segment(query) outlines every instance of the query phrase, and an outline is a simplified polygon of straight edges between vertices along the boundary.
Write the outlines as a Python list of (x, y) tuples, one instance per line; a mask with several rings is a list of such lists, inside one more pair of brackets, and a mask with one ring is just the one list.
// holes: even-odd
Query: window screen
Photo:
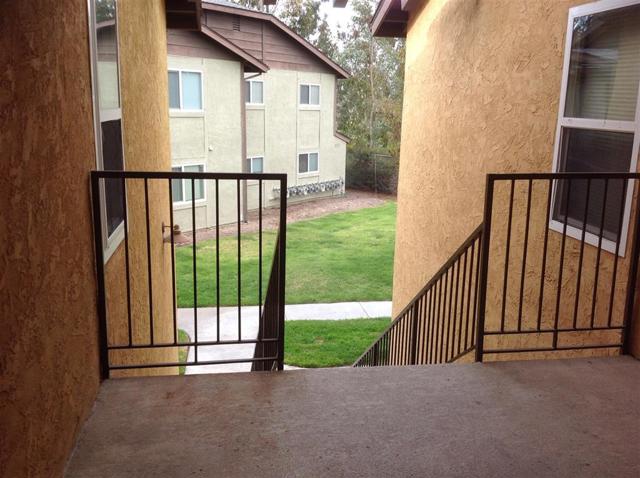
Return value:
[(638, 90), (638, 83), (640, 79), (640, 5), (574, 18), (565, 113), (567, 117), (634, 121)]
[[(116, 120), (101, 122), (103, 170), (123, 170), (123, 155), (121, 129), (121, 119)], [(104, 179), (105, 189), (107, 233), (109, 237), (124, 220), (124, 191), (121, 179)]]
[(169, 95), (169, 104), (170, 108), (175, 109), (180, 109), (180, 102), (179, 79), (179, 72), (175, 71), (169, 71), (168, 75)]

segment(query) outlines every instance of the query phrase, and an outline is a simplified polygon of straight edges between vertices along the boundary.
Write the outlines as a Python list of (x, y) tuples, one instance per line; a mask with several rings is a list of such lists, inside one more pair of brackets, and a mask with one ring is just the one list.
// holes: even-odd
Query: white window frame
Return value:
[[(301, 151), (297, 153), (296, 158), (296, 169), (298, 177), (314, 176), (318, 176), (320, 173), (320, 153), (316, 149), (312, 151)], [(310, 171), (304, 172), (300, 172), (300, 166), (299, 157), (304, 154), (308, 155), (311, 154), (317, 154), (318, 158), (317, 165), (317, 170)]]
[[(170, 105), (170, 112), (181, 112), (202, 113), (204, 110), (205, 101), (204, 80), (204, 76), (202, 70), (193, 69), (173, 68), (168, 68), (168, 72), (177, 72), (179, 81), (178, 86), (179, 84), (179, 108), (172, 108)], [(201, 101), (201, 109), (185, 109), (183, 106), (183, 85), (182, 74), (184, 73), (197, 73), (200, 75)]]
[[(264, 169), (265, 163), (264, 156), (253, 156), (247, 158), (249, 162), (249, 172), (253, 174), (253, 173), (258, 174), (264, 173)], [(261, 159), (262, 163), (262, 171), (258, 172), (253, 171), (253, 160), (255, 159)]]
[[(115, 29), (116, 45), (116, 54), (118, 74), (118, 108), (100, 110), (99, 95), (98, 73), (97, 69), (98, 61), (97, 28), (95, 16), (95, 0), (87, 0), (87, 11), (88, 15), (91, 70), (91, 80), (95, 145), (96, 163), (96, 170), (104, 170), (104, 163), (102, 147), (102, 134), (101, 123), (120, 119), (122, 146), (122, 153), (123, 171), (126, 171), (126, 160), (124, 152), (125, 138), (124, 123), (122, 118), (121, 77), (121, 65), (119, 51), (120, 44), (118, 14), (119, 6), (117, 0), (115, 1), (116, 13)], [(106, 194), (103, 180), (101, 181), (99, 194), (101, 204), (100, 213), (102, 229), (103, 261), (106, 264), (118, 247), (124, 240), (125, 235), (124, 226), (124, 219), (109, 236), (108, 232), (106, 202)], [(125, 207), (128, 207), (128, 201), (125, 201)], [(126, 186), (124, 192), (126, 199)]]
[[(192, 181), (189, 179), (182, 179), (183, 201), (177, 201), (173, 200), (172, 207), (189, 206), (192, 204), (192, 199), (184, 200), (184, 193), (186, 189), (186, 184)], [(202, 172), (206, 172), (206, 163), (183, 163), (179, 164), (171, 164), (172, 172), (179, 172), (177, 171), (173, 171), (173, 168), (180, 168), (180, 172), (185, 172), (184, 168), (194, 166), (202, 166)], [(199, 199), (195, 199), (195, 204), (199, 204), (207, 201), (206, 181), (202, 179), (203, 183), (203, 198)], [(194, 193), (192, 190), (192, 195)]]
[[(565, 117), (566, 97), (568, 86), (569, 67), (571, 55), (573, 24), (575, 18), (640, 4), (640, 0), (602, 0), (593, 3), (582, 5), (569, 9), (564, 51), (564, 58), (558, 117), (554, 147), (552, 171), (558, 173), (561, 163), (561, 152), (563, 128), (598, 130), (628, 133), (634, 134), (629, 172), (636, 172), (640, 145), (640, 90), (637, 99), (635, 121), (629, 121), (590, 119)], [(627, 242), (634, 185), (630, 181), (627, 188), (619, 248), (619, 256), (624, 258)], [(565, 227), (564, 222), (553, 219), (553, 212), (556, 202), (556, 185), (554, 184), (550, 206), (551, 210), (549, 228), (554, 231), (562, 233)], [(582, 240), (583, 230), (568, 223), (566, 223), (566, 232), (568, 236), (578, 240)], [(588, 231), (584, 231), (585, 243), (598, 247), (599, 236)], [(602, 237), (602, 248), (615, 255), (616, 249), (616, 242)]]
[[(249, 94), (249, 98), (245, 98), (245, 104), (253, 106), (264, 106), (265, 92), (265, 81), (261, 78), (251, 78), (249, 79), (245, 79), (244, 81), (250, 84)], [(262, 102), (253, 102), (252, 83), (262, 83)]]
[[(319, 109), (322, 102), (322, 89), (320, 84), (318, 83), (301, 82), (298, 86), (298, 92), (297, 90), (298, 99), (298, 103), (300, 108), (313, 109)], [(318, 104), (306, 103), (301, 103), (301, 88), (304, 86), (318, 86)], [(311, 96), (309, 92), (309, 98)]]

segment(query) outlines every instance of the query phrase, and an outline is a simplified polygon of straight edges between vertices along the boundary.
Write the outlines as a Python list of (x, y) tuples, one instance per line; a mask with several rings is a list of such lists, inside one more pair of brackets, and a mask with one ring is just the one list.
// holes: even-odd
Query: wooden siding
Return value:
[(331, 69), (291, 38), (269, 22), (264, 20), (217, 12), (206, 12), (204, 19), (206, 25), (210, 28), (236, 44), (250, 54), (266, 63), (270, 68), (300, 71), (308, 71), (328, 73), (335, 73)]
[(225, 60), (238, 61), (238, 57), (232, 54), (225, 49), (206, 37), (202, 33), (182, 30), (167, 30), (168, 54), (173, 55)]

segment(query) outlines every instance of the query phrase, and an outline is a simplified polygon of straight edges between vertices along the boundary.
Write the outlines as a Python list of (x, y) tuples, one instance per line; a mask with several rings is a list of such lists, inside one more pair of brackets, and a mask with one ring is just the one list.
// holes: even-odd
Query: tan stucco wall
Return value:
[(77, 434), (90, 411), (99, 385), (97, 335), (96, 294), (88, 171), (95, 168), (86, 0), (57, 0), (37, 2), (0, 2), (0, 162), (2, 166), (0, 183), (0, 477), (56, 477), (61, 475)]
[[(167, 62), (164, 0), (140, 2), (135, 0), (120, 0), (118, 13), (120, 74), (125, 165), (126, 170), (166, 171), (170, 169), (170, 140), (168, 111)], [(173, 340), (171, 249), (168, 243), (163, 242), (162, 224), (168, 224), (170, 215), (168, 184), (167, 180), (149, 180), (150, 229), (153, 299), (154, 342), (169, 342)], [(148, 343), (150, 339), (149, 298), (144, 193), (143, 180), (128, 180), (127, 185), (131, 295), (131, 308), (134, 343)], [(106, 264), (105, 281), (110, 342), (124, 344), (127, 340), (125, 263), (124, 243)], [(111, 352), (112, 360), (120, 362), (136, 361), (173, 362), (177, 361), (177, 350), (172, 348), (133, 352)], [(175, 373), (175, 369), (147, 369), (136, 372), (115, 372), (114, 376), (122, 375)]]
[[(394, 278), (393, 309), (398, 313), (482, 220), (485, 180), (487, 172), (551, 172), (568, 10), (583, 1), (541, 0), (537, 2), (505, 0), (432, 0), (411, 15), (407, 47)], [(567, 243), (568, 266), (564, 276), (565, 290), (561, 307), (561, 325), (572, 314), (575, 291), (575, 263), (580, 251), (576, 241), (569, 239)], [(506, 213), (505, 207), (497, 209), (491, 250), (494, 258), (504, 256), (504, 240), (500, 239)], [(614, 317), (622, 319), (623, 292), (629, 251), (619, 267)], [(532, 237), (540, 237), (544, 228), (544, 195), (536, 189), (533, 210), (542, 221), (532, 221)], [(492, 328), (496, 322), (502, 283), (493, 281), (501, 287), (488, 292), (487, 325)], [(603, 289), (611, 269), (611, 254), (603, 253), (600, 282)], [(533, 314), (533, 284), (527, 284), (525, 314), (530, 319)], [(586, 290), (593, 285), (593, 269), (585, 270), (581, 287)], [(550, 251), (556, 258), (560, 235), (550, 231)], [(557, 267), (548, 271), (546, 282), (549, 291), (554, 288)], [(537, 241), (529, 251), (530, 257), (538, 263), (541, 242)], [(586, 246), (585, 264), (593, 263), (595, 255), (591, 246)], [(510, 261), (516, 271), (521, 250), (519, 246)], [(513, 287), (508, 292), (509, 304), (514, 304), (518, 289)], [(511, 283), (519, 285), (519, 274), (511, 272)], [(503, 190), (497, 193), (497, 201), (505, 204)], [(535, 268), (527, 268), (527, 274), (537, 277)], [(516, 213), (514, 223), (522, 225), (522, 220)], [(489, 275), (495, 279), (496, 269)]]

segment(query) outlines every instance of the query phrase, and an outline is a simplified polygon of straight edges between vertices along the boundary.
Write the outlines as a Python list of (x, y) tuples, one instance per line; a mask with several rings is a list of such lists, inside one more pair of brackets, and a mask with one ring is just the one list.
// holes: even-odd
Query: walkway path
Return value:
[[(285, 320), (337, 320), (386, 317), (391, 317), (391, 301), (381, 302), (354, 302), (323, 304), (295, 304), (285, 306)], [(220, 340), (257, 339), (259, 310), (257, 306), (248, 306), (239, 308), (235, 307), (220, 307)], [(208, 361), (253, 357), (255, 345), (251, 344), (198, 346), (198, 361)], [(217, 341), (218, 324), (216, 307), (197, 308), (198, 341)], [(239, 363), (236, 364), (191, 366), (186, 368), (186, 374), (211, 373), (220, 373), (250, 371), (251, 363)], [(193, 308), (180, 308), (177, 315), (178, 327), (186, 332), (192, 340), (196, 340), (194, 313)], [(188, 361), (195, 360), (194, 347), (189, 348)]]

